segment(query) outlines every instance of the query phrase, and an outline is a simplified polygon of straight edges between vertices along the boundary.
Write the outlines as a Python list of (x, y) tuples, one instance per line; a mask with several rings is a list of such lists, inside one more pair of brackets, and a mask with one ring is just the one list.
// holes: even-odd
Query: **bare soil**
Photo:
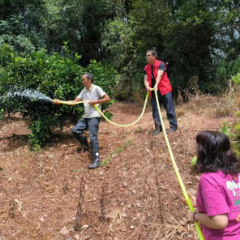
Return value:
[[(77, 153), (78, 143), (71, 133), (72, 125), (65, 127), (63, 132), (56, 131), (53, 138), (45, 148), (37, 152), (31, 151), (28, 141), (28, 121), (16, 115), (6, 119), (0, 120), (0, 240), (7, 240), (111, 240), (132, 240), (197, 239), (194, 226), (186, 223), (187, 207), (183, 205), (181, 199), (183, 195), (175, 174), (164, 138), (162, 133), (154, 137), (151, 108), (149, 104), (145, 114), (138, 124), (128, 128), (119, 128), (101, 121), (99, 134), (101, 161), (107, 164), (95, 170), (88, 170), (87, 166), (91, 161), (88, 153)], [(169, 141), (184, 184), (188, 191), (195, 194), (198, 186), (199, 177), (190, 173), (191, 160), (195, 153), (195, 135), (202, 130), (218, 130), (226, 121), (229, 127), (234, 124), (234, 118), (230, 116), (222, 118), (215, 114), (227, 105), (224, 99), (210, 96), (204, 96), (198, 99), (192, 99), (188, 104), (180, 104), (176, 106), (179, 128), (177, 132), (169, 135)], [(127, 124), (135, 121), (142, 111), (142, 104), (115, 103), (110, 109), (113, 114), (113, 121), (122, 124)], [(169, 128), (165, 112), (162, 111), (166, 128)]]

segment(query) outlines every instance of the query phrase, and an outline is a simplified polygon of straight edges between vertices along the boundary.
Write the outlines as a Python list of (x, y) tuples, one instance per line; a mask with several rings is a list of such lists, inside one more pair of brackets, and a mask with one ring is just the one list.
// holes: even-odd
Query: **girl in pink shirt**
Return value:
[(196, 171), (202, 173), (199, 184), (197, 198), (190, 196), (194, 207), (197, 207), (197, 212), (188, 212), (188, 222), (192, 223), (197, 220), (200, 223), (205, 240), (240, 240), (240, 163), (231, 148), (229, 138), (224, 134), (219, 132), (209, 131), (203, 131), (198, 134), (196, 138), (197, 144), (197, 162), (194, 167)]

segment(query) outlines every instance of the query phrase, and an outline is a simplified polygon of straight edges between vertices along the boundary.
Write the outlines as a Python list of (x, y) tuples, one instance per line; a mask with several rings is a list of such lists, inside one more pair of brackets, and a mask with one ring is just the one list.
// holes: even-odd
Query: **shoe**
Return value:
[(89, 149), (83, 148), (77, 148), (77, 153), (81, 153), (83, 149), (83, 153), (87, 152), (88, 150), (89, 152)]
[(162, 133), (162, 128), (158, 128), (158, 130), (157, 128), (153, 134), (153, 136), (155, 136), (159, 134), (161, 131)]
[(99, 157), (98, 157), (96, 158), (95, 158), (92, 164), (88, 166), (88, 169), (93, 169), (97, 168), (101, 166), (101, 164), (99, 160)]
[(167, 134), (170, 134), (177, 131), (177, 128), (171, 128), (167, 130)]

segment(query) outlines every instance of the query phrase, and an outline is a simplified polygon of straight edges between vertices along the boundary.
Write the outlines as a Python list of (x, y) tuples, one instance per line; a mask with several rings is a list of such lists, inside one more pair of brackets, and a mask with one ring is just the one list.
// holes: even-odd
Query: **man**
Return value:
[(100, 104), (106, 103), (110, 101), (110, 97), (103, 91), (101, 87), (93, 84), (93, 77), (91, 73), (87, 73), (82, 76), (82, 82), (85, 87), (81, 92), (76, 98), (75, 100), (68, 102), (76, 102), (88, 100), (91, 102), (87, 103), (84, 103), (84, 115), (82, 118), (73, 129), (72, 133), (75, 136), (82, 146), (82, 149), (79, 149), (78, 152), (84, 151), (89, 151), (88, 142), (87, 138), (83, 134), (86, 129), (90, 130), (89, 131), (91, 151), (92, 153), (93, 163), (87, 167), (90, 169), (94, 169), (101, 166), (100, 159), (99, 151), (98, 134), (99, 124), (101, 115), (96, 110), (93, 105), (95, 105), (101, 108)]
[(158, 111), (156, 99), (155, 92), (151, 91), (152, 87), (157, 92), (159, 103), (163, 105), (167, 113), (167, 117), (170, 124), (170, 129), (167, 130), (167, 134), (177, 131), (177, 120), (174, 108), (172, 97), (172, 88), (166, 72), (167, 67), (165, 63), (156, 59), (158, 53), (154, 50), (148, 50), (146, 53), (146, 59), (149, 64), (145, 66), (144, 71), (145, 69), (144, 84), (146, 88), (150, 92), (152, 109), (153, 118), (155, 123), (155, 132), (152, 134), (155, 136), (159, 134), (162, 130), (160, 118)]

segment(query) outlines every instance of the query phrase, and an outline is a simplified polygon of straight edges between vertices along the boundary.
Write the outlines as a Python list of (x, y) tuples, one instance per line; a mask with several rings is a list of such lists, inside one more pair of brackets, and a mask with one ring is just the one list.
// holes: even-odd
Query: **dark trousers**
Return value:
[[(167, 117), (170, 124), (170, 128), (177, 129), (177, 120), (175, 112), (174, 107), (172, 96), (172, 92), (162, 96), (160, 92), (158, 90), (158, 98), (159, 104), (163, 105), (167, 113)], [(153, 118), (155, 123), (155, 128), (161, 128), (161, 124), (160, 117), (158, 112), (156, 96), (153, 96), (151, 99), (152, 111)]]
[(84, 131), (88, 129), (90, 134), (89, 133), (90, 139), (90, 144), (93, 156), (96, 156), (96, 153), (100, 153), (99, 152), (98, 133), (100, 118), (84, 118), (80, 120), (73, 129), (72, 132), (75, 137), (76, 137), (83, 147), (83, 148), (88, 149), (88, 145), (87, 138), (83, 136), (82, 135)]

